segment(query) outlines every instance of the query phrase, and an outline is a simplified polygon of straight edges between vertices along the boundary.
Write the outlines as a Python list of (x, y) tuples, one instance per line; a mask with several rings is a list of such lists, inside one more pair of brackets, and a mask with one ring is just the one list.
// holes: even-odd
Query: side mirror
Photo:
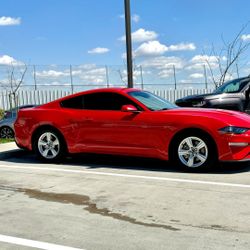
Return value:
[(140, 111), (135, 107), (136, 106), (131, 105), (123, 105), (121, 109), (122, 112), (132, 112), (135, 113)]

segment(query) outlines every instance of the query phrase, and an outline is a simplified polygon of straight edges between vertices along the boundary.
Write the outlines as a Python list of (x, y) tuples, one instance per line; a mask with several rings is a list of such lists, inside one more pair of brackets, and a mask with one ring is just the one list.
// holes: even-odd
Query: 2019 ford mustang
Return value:
[(123, 88), (109, 88), (82, 92), (33, 108), (20, 110), (15, 124), (16, 142), (18, 146), (34, 151), (43, 160), (49, 162), (59, 160), (68, 153), (77, 153), (88, 152), (105, 154), (150, 157), (171, 160), (186, 169), (203, 169), (213, 166), (217, 160), (224, 161), (238, 161), (250, 159), (250, 116), (239, 112), (222, 110), (187, 108), (180, 108), (149, 92), (135, 89)]

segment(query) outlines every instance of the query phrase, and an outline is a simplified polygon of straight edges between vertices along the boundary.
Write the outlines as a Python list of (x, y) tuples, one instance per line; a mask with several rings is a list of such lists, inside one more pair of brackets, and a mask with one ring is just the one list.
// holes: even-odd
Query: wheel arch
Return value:
[(35, 138), (38, 133), (43, 130), (48, 129), (55, 131), (61, 138), (64, 144), (66, 152), (68, 152), (68, 146), (64, 136), (62, 132), (57, 128), (52, 125), (46, 124), (39, 126), (34, 130), (32, 134), (31, 139), (32, 150), (34, 150), (34, 148), (33, 147)]
[(190, 128), (186, 128), (179, 131), (173, 136), (170, 142), (168, 150), (169, 159), (172, 159), (173, 155), (174, 147), (176, 140), (182, 136), (187, 135), (189, 135), (193, 133), (193, 135), (201, 135), (205, 136), (210, 139), (210, 141), (212, 144), (215, 150), (214, 150), (216, 154), (217, 160), (219, 155), (218, 151), (218, 147), (214, 139), (210, 133), (204, 130), (199, 128), (192, 127)]

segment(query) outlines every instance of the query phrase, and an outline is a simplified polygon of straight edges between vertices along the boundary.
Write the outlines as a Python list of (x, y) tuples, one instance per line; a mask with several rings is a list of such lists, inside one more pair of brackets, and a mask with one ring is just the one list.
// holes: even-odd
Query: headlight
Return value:
[(229, 126), (219, 129), (219, 132), (223, 134), (242, 134), (249, 130), (248, 128), (237, 127), (233, 126)]
[(205, 105), (207, 103), (203, 100), (195, 102), (192, 103), (193, 108), (194, 107), (201, 107)]

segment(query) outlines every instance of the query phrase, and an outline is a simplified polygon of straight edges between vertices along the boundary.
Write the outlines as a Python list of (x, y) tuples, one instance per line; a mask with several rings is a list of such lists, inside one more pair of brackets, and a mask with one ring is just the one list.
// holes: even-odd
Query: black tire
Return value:
[(59, 162), (65, 157), (66, 151), (66, 145), (62, 135), (55, 130), (51, 128), (44, 128), (35, 133), (32, 144), (33, 148), (33, 149), (37, 156), (41, 161), (49, 163), (54, 162)]
[(214, 167), (218, 160), (216, 146), (215, 144), (209, 136), (198, 131), (196, 132), (192, 132), (186, 133), (181, 135), (176, 138), (172, 145), (170, 156), (170, 160), (183, 170), (190, 172), (200, 172), (210, 170)]
[(7, 126), (3, 126), (0, 130), (0, 138), (7, 139), (13, 139), (14, 137), (14, 132), (12, 128)]

